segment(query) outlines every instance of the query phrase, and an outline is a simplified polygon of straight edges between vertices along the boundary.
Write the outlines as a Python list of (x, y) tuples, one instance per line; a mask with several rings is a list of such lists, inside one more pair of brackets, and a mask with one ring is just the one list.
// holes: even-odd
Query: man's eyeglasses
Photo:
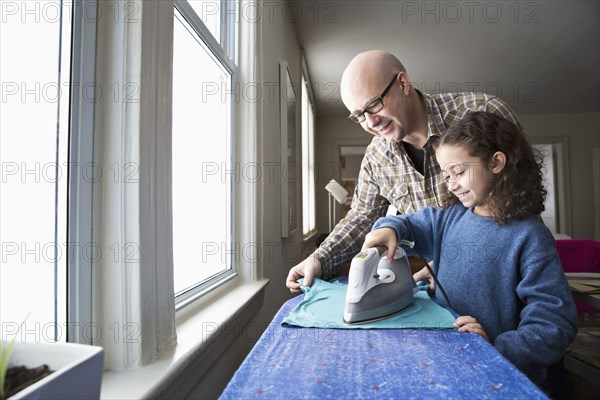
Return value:
[(378, 113), (384, 107), (383, 98), (391, 88), (393, 83), (396, 81), (398, 74), (396, 73), (393, 78), (382, 93), (376, 98), (369, 103), (362, 111), (351, 114), (348, 118), (353, 122), (360, 124), (366, 120), (365, 113), (374, 114)]

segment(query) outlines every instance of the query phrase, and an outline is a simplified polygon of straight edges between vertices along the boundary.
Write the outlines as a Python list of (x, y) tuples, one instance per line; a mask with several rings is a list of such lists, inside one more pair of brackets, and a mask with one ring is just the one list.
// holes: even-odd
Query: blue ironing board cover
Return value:
[(363, 330), (284, 327), (280, 323), (305, 296), (300, 294), (283, 305), (220, 396), (221, 399), (356, 399), (364, 398), (413, 399), (433, 398), (438, 399), (547, 399), (539, 389), (479, 335), (445, 330), (417, 330), (403, 329)]

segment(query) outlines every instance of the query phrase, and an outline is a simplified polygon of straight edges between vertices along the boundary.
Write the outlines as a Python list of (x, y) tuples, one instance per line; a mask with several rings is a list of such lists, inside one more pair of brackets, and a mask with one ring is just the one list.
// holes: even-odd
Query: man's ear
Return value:
[(408, 75), (405, 71), (400, 71), (398, 74), (398, 79), (401, 85), (401, 88), (405, 96), (408, 96), (410, 89), (411, 85), (409, 76)]
[(499, 151), (498, 151), (493, 154), (493, 155), (491, 159), (491, 168), (493, 173), (496, 174), (500, 173), (502, 171), (506, 164), (506, 156), (503, 152)]

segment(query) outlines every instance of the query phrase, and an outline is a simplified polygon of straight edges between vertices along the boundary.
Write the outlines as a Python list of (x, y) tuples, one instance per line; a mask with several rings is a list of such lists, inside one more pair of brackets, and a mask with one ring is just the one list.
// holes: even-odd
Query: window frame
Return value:
[[(179, 13), (207, 47), (211, 54), (231, 76), (231, 91), (234, 95), (229, 104), (230, 125), (228, 141), (228, 160), (227, 171), (235, 170), (237, 149), (236, 143), (237, 121), (237, 108), (235, 98), (235, 90), (237, 83), (238, 68), (235, 62), (236, 40), (235, 17), (228, 13), (225, 18), (221, 18), (221, 41), (226, 46), (222, 46), (212, 34), (188, 2), (184, 0), (174, 0), (174, 19)], [(227, 269), (212, 276), (179, 293), (175, 293), (175, 303), (176, 311), (179, 311), (216, 288), (233, 278), (237, 275), (237, 266), (235, 254), (235, 247), (237, 227), (237, 190), (234, 179), (228, 174), (229, 179), (227, 191), (227, 198), (231, 199), (229, 211), (230, 219), (229, 223), (228, 242), (233, 246), (233, 250), (227, 254)], [(221, 0), (221, 7), (229, 3), (236, 5), (236, 1), (228, 0)], [(175, 264), (173, 268), (175, 273)]]
[(76, 167), (68, 169), (67, 254), (76, 256), (67, 259), (67, 342), (93, 345), (91, 337), (84, 330), (93, 325), (92, 304), (92, 258), (83, 256), (81, 249), (94, 243), (92, 235), (93, 193), (93, 179), (83, 179), (82, 172), (86, 166), (94, 166), (94, 103), (85, 98), (83, 88), (95, 83), (96, 47), (96, 19), (86, 17), (84, 13), (88, 9), (97, 9), (97, 0), (73, 1), (71, 80), (79, 85), (70, 85), (69, 140), (69, 155), (68, 164)]
[[(308, 96), (302, 98), (302, 124), (301, 128), (302, 136), (302, 207), (302, 233), (305, 241), (310, 239), (315, 235), (317, 230), (316, 221), (316, 173), (314, 143), (315, 136), (316, 114), (316, 110), (310, 77), (304, 56), (302, 56), (302, 64), (301, 79), (304, 91)], [(312, 188), (312, 198), (308, 200), (312, 202), (312, 215), (307, 216), (313, 220), (308, 222), (308, 230), (305, 232), (305, 218), (307, 218), (304, 212), (305, 195), (309, 196)], [(308, 156), (308, 161), (309, 165), (305, 168), (304, 159), (305, 124), (308, 124)], [(305, 100), (307, 105), (307, 110), (310, 109), (312, 114), (309, 112), (304, 116), (304, 104)], [(308, 189), (309, 194), (306, 194), (304, 184), (307, 179)], [(309, 180), (311, 174), (304, 172), (313, 170), (312, 171), (312, 180)]]

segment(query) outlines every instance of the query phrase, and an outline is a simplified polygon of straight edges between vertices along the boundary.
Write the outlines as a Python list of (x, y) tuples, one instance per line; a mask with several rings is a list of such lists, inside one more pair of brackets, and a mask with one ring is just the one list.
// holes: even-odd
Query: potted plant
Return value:
[(10, 399), (98, 399), (100, 395), (104, 353), (102, 347), (84, 345), (72, 343), (21, 343), (13, 340), (9, 343), (2, 343), (2, 349), (0, 361), (0, 383), (4, 383), (3, 392), (7, 382), (3, 382), (5, 373), (12, 367), (24, 366), (28, 369), (39, 369), (46, 365), (51, 372), (42, 378), (14, 394), (4, 393)]

